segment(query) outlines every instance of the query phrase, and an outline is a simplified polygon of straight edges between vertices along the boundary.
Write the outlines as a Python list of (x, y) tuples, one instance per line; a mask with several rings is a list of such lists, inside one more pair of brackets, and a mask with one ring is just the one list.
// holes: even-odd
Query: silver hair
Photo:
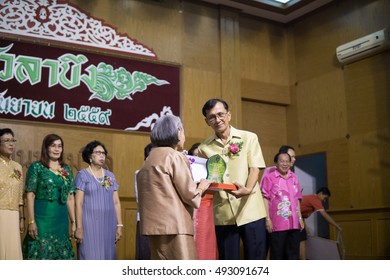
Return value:
[(181, 120), (178, 116), (172, 115), (164, 115), (157, 120), (151, 132), (150, 137), (152, 143), (156, 146), (172, 146), (177, 145), (179, 141), (178, 136), (178, 131), (183, 131), (184, 129)]

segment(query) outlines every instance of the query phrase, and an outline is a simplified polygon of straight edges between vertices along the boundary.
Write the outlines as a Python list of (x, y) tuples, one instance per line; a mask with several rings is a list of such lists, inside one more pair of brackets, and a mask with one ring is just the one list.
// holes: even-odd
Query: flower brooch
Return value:
[(22, 174), (19, 170), (15, 168), (13, 172), (12, 172), (10, 176), (12, 178), (16, 178), (14, 179), (20, 180), (22, 175)]
[(240, 151), (241, 152), (244, 142), (243, 141), (234, 143), (233, 142), (229, 144), (228, 148), (227, 155), (232, 157), (233, 156), (239, 156)]

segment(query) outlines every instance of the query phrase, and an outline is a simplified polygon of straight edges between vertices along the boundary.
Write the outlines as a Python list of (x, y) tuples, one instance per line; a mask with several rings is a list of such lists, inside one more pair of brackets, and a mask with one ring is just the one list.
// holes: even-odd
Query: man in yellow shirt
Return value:
[(202, 111), (206, 122), (216, 133), (202, 142), (198, 149), (201, 157), (209, 158), (214, 155), (220, 155), (226, 163), (226, 171), (223, 175), (223, 183), (237, 185), (237, 191), (219, 191), (214, 194), (213, 205), (216, 235), (217, 239), (219, 258), (223, 260), (235, 260), (240, 259), (240, 239), (242, 239), (245, 259), (253, 259), (260, 260), (266, 258), (266, 237), (265, 220), (266, 214), (262, 195), (258, 185), (259, 169), (265, 168), (265, 164), (258, 138), (255, 133), (236, 129), (229, 125), (231, 118), (228, 105), (223, 99), (210, 99), (204, 104)]

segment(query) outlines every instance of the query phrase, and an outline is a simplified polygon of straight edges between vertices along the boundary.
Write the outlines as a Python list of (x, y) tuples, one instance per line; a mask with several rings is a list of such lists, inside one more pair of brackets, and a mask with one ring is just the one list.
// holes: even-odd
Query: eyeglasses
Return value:
[(93, 153), (100, 156), (102, 155), (105, 156), (108, 154), (104, 151), (94, 151)]
[(210, 122), (214, 122), (218, 119), (216, 118), (220, 119), (224, 119), (228, 113), (229, 112), (222, 112), (218, 113), (214, 115), (210, 115), (206, 117), (206, 120)]
[(10, 144), (11, 143), (15, 143), (18, 141), (15, 139), (2, 139), (1, 141), (0, 139), (1, 143), (5, 143)]

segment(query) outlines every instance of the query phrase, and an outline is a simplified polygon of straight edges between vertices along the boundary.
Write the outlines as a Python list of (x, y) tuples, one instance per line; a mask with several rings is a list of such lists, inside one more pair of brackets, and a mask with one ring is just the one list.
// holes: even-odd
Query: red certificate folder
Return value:
[(218, 191), (223, 191), (237, 190), (237, 187), (235, 185), (231, 184), (216, 183), (212, 183), (207, 190)]

